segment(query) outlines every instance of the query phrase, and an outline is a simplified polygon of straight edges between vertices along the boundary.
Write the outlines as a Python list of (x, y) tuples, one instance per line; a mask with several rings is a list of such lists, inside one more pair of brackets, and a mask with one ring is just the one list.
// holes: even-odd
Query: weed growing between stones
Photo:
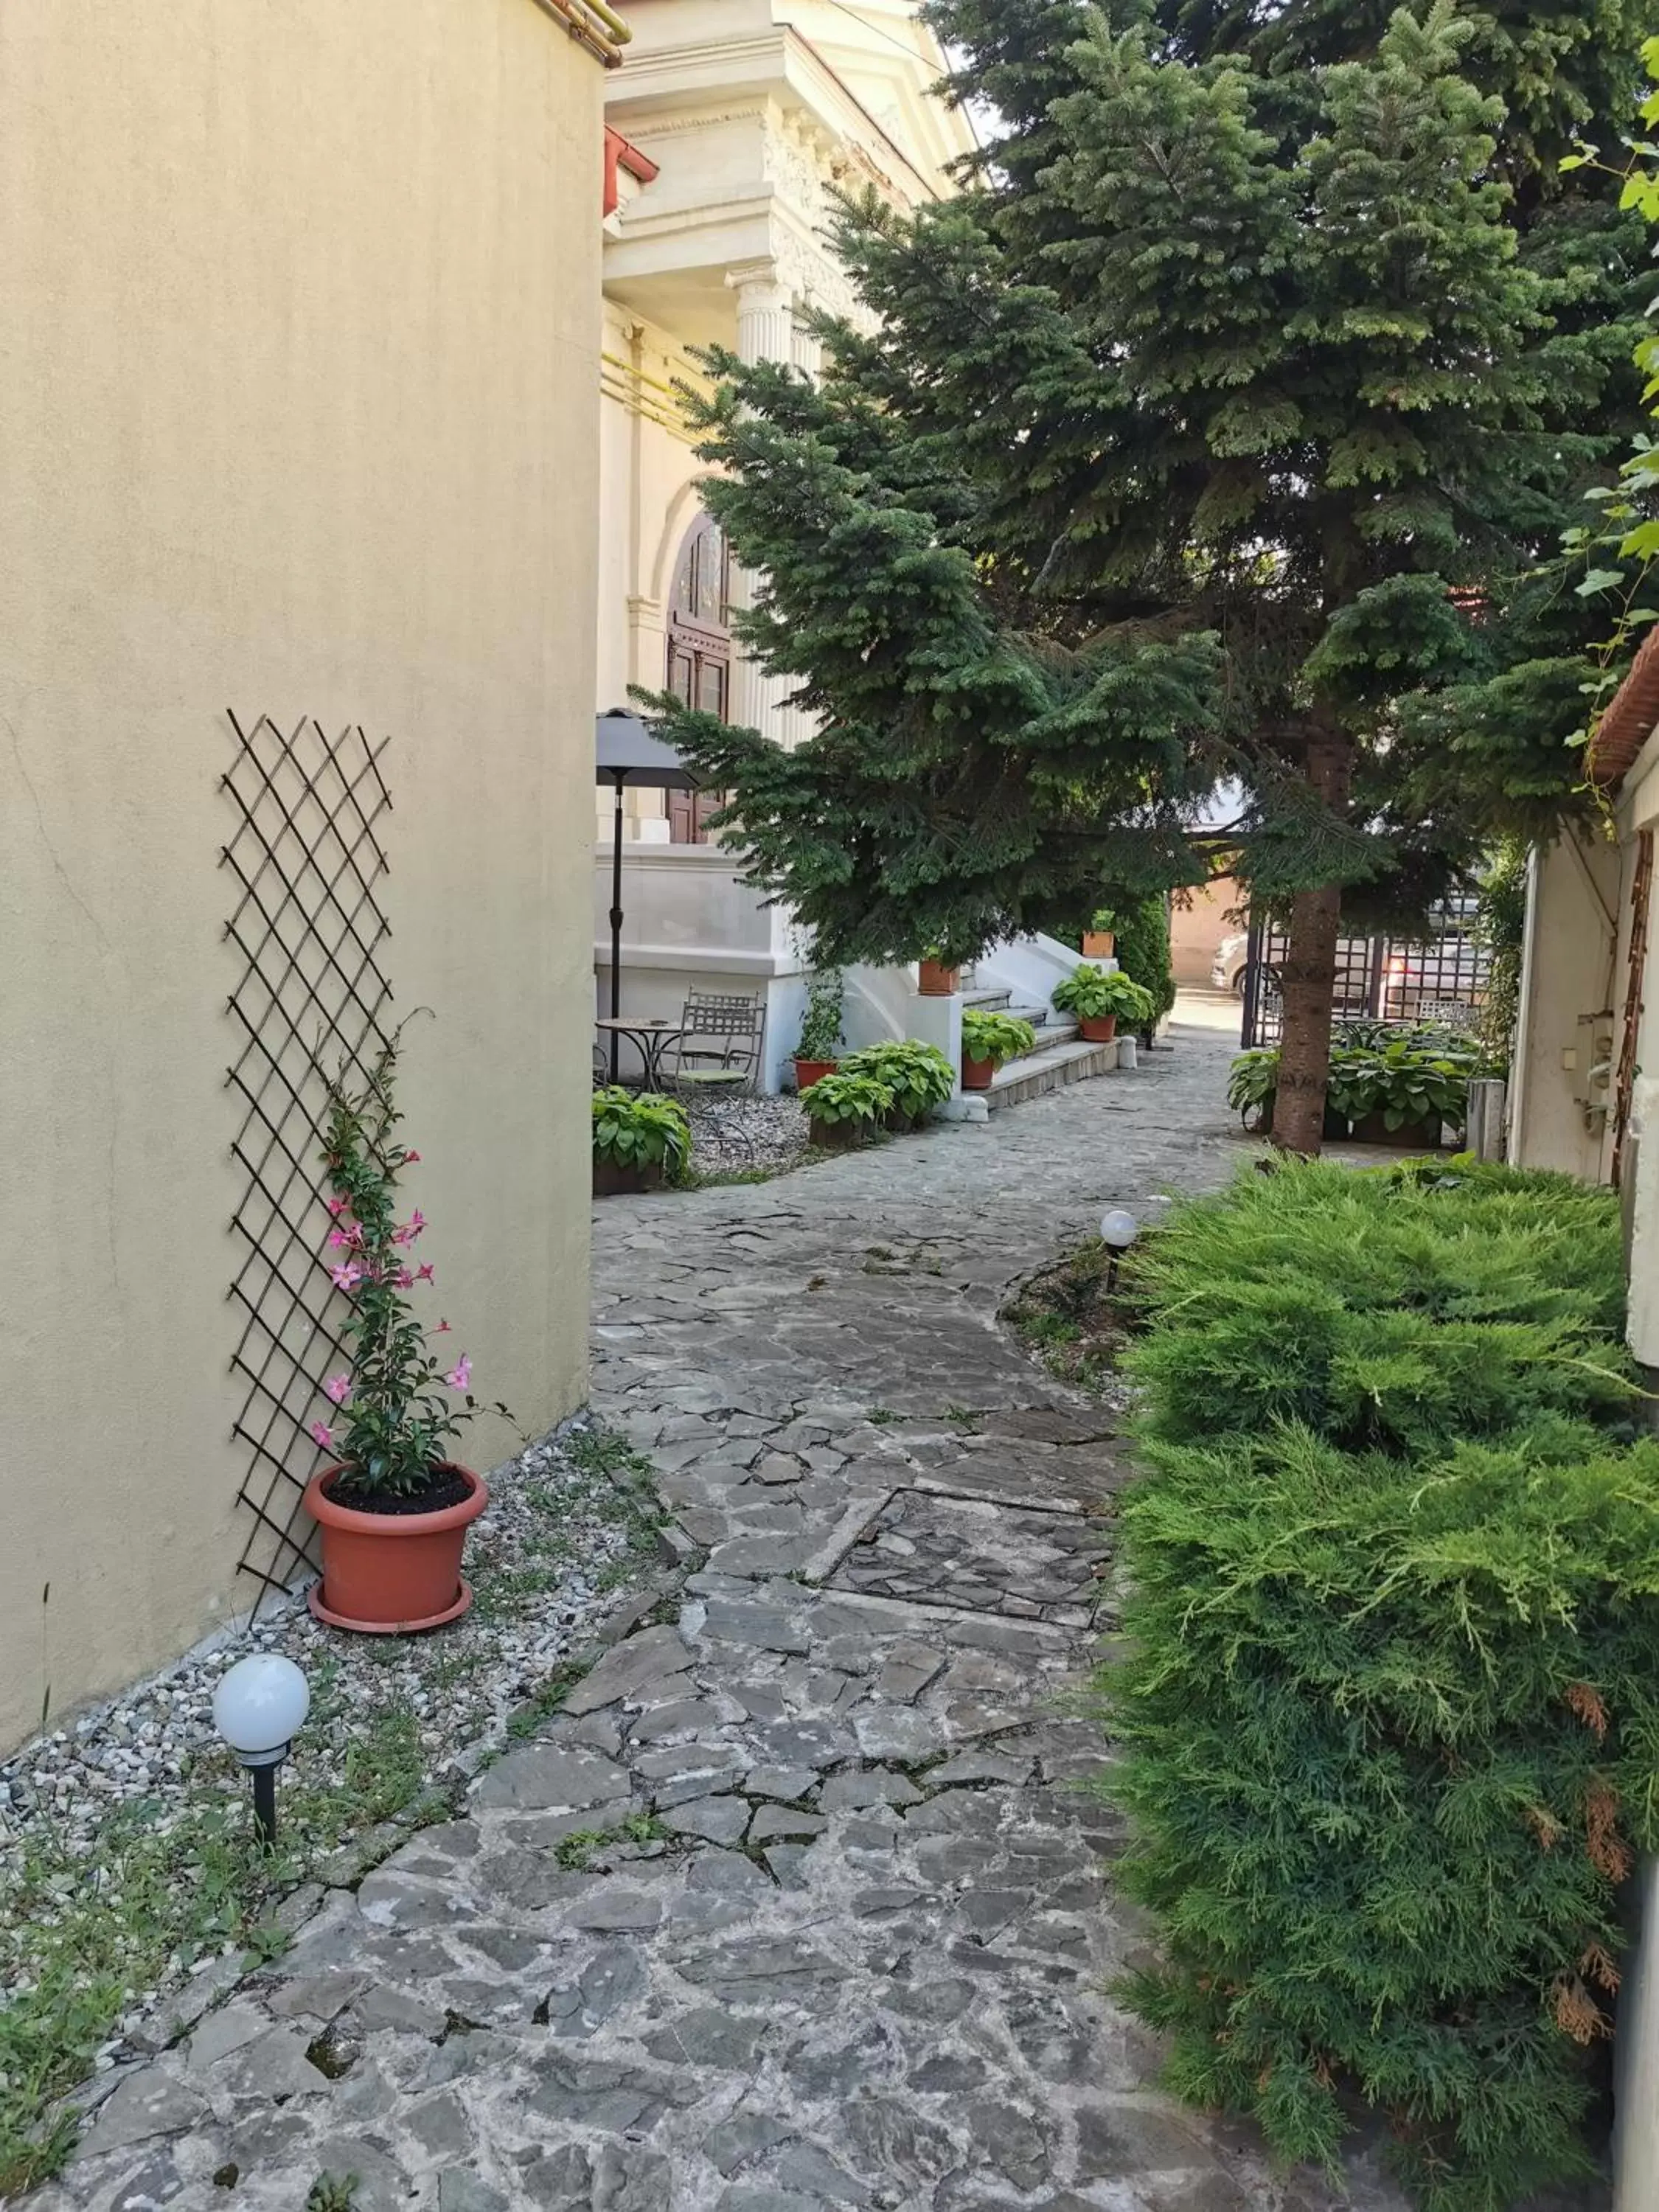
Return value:
[(654, 1814), (641, 1813), (629, 1816), (613, 1830), (578, 1830), (560, 1839), (553, 1849), (554, 1862), (562, 1871), (588, 1871), (605, 1851), (624, 1842), (636, 1846), (672, 1842), (673, 1833)]

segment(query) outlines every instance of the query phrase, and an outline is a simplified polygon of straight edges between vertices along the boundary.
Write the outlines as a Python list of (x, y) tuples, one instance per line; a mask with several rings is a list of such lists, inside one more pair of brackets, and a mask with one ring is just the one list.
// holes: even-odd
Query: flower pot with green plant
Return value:
[(970, 1006), (962, 1016), (962, 1082), (964, 1091), (988, 1090), (997, 1069), (1010, 1060), (1033, 1049), (1036, 1035), (1030, 1023), (1003, 1012)]
[(681, 1180), (690, 1160), (691, 1140), (689, 1120), (683, 1108), (675, 1101), (656, 1093), (631, 1091), (623, 1086), (605, 1086), (595, 1091), (592, 1101), (593, 1191), (599, 1196), (638, 1192)]
[(1467, 1118), (1470, 1060), (1401, 1035), (1378, 1046), (1349, 1045), (1333, 1049), (1328, 1092), (1328, 1105), (1352, 1122), (1356, 1142), (1425, 1150), (1438, 1149), (1444, 1126), (1462, 1127)]
[(1119, 970), (1106, 970), (1085, 961), (1054, 988), (1053, 1001), (1057, 1009), (1075, 1014), (1082, 1037), (1089, 1042), (1106, 1042), (1114, 1039), (1120, 1018), (1133, 1030), (1141, 1030), (1152, 1018), (1154, 1002), (1151, 994)]
[(1113, 957), (1115, 942), (1115, 920), (1110, 908), (1102, 908), (1094, 915), (1082, 933), (1081, 950), (1085, 958), (1094, 962)]
[(840, 1064), (841, 1073), (873, 1076), (890, 1088), (894, 1098), (886, 1117), (887, 1127), (901, 1131), (915, 1128), (927, 1117), (933, 1106), (951, 1098), (956, 1086), (955, 1074), (946, 1056), (936, 1047), (915, 1039), (884, 1042), (848, 1054)]
[(894, 1094), (887, 1084), (872, 1074), (850, 1072), (843, 1066), (808, 1089), (801, 1102), (809, 1116), (809, 1138), (814, 1146), (829, 1149), (849, 1149), (866, 1141), (882, 1124), (894, 1104)]
[(325, 1261), (333, 1282), (352, 1302), (341, 1334), (349, 1348), (348, 1368), (324, 1386), (337, 1416), (309, 1424), (313, 1442), (336, 1456), (309, 1481), (304, 1504), (320, 1529), (323, 1576), (308, 1595), (311, 1612), (329, 1625), (372, 1633), (402, 1633), (435, 1627), (465, 1613), (472, 1595), (460, 1571), (467, 1527), (486, 1509), (489, 1491), (480, 1475), (447, 1458), (446, 1446), (483, 1408), (472, 1394), (470, 1356), (439, 1351), (436, 1341), (452, 1334), (447, 1319), (426, 1330), (413, 1314), (408, 1292), (434, 1278), (430, 1263), (415, 1264), (414, 1249), (427, 1224), (418, 1206), (399, 1220), (398, 1181), (421, 1156), (398, 1140), (394, 1089), (398, 1040), (394, 1036), (356, 1093), (339, 1078), (331, 1084), (324, 1154), (332, 1219)]
[(947, 962), (939, 948), (932, 948), (919, 959), (918, 994), (923, 996), (952, 996), (958, 991), (960, 983), (960, 963)]
[(800, 1095), (836, 1067), (842, 1039), (844, 997), (843, 976), (840, 969), (814, 969), (808, 978), (806, 1007), (794, 1055), (797, 1092)]

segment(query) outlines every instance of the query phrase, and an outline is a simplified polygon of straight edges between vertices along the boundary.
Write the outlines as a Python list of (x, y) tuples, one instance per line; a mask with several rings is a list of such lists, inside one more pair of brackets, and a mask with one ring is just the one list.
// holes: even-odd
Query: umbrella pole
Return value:
[[(623, 791), (625, 773), (614, 772), (615, 799), (613, 826), (612, 894), (610, 913), (611, 942), (610, 1014), (613, 1023), (619, 1016), (621, 933), (623, 918), (622, 905), (622, 877), (623, 829)], [(610, 1033), (610, 1081), (614, 1086), (618, 1081), (620, 1033), (613, 1028)]]

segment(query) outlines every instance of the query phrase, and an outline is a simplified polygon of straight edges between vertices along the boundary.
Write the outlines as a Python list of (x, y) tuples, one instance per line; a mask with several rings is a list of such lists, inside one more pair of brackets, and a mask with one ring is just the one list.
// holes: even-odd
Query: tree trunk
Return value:
[[(1273, 1142), (1279, 1149), (1307, 1157), (1318, 1156), (1322, 1146), (1341, 902), (1340, 886), (1332, 885), (1298, 894), (1292, 902), (1287, 954), (1282, 973), (1282, 1042), (1273, 1124)], [(1308, 780), (1324, 805), (1339, 812), (1347, 803), (1352, 752), (1348, 739), (1334, 733), (1319, 735), (1310, 741), (1307, 762)]]

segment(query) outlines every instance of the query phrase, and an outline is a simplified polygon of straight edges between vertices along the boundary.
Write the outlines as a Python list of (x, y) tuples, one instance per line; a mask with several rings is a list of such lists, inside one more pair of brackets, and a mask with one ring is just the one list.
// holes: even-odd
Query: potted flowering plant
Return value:
[(998, 1068), (1006, 1060), (1033, 1050), (1036, 1035), (1031, 1024), (1021, 1018), (1000, 1012), (969, 1007), (963, 1012), (961, 1079), (964, 1090), (988, 1090)]
[(465, 1613), (472, 1595), (460, 1571), (466, 1530), (489, 1504), (483, 1479), (447, 1457), (447, 1444), (482, 1408), (471, 1392), (471, 1359), (437, 1347), (451, 1329), (447, 1319), (424, 1329), (412, 1311), (408, 1292), (434, 1278), (430, 1263), (415, 1264), (414, 1249), (427, 1224), (418, 1206), (399, 1220), (398, 1179), (421, 1156), (398, 1141), (394, 1085), (398, 1040), (394, 1036), (355, 1096), (339, 1078), (331, 1084), (324, 1154), (330, 1195), (329, 1273), (353, 1305), (342, 1333), (351, 1350), (348, 1370), (328, 1380), (325, 1391), (337, 1410), (335, 1421), (315, 1420), (309, 1433), (331, 1460), (307, 1485), (304, 1503), (320, 1528), (324, 1572), (308, 1596), (312, 1613), (331, 1626), (374, 1633), (399, 1633), (434, 1627)]
[(1086, 960), (1054, 988), (1053, 1004), (1059, 1009), (1076, 1015), (1082, 1037), (1087, 1042), (1105, 1042), (1114, 1039), (1120, 1018), (1141, 1029), (1152, 1018), (1154, 1003), (1152, 994), (1120, 970), (1107, 971)]

